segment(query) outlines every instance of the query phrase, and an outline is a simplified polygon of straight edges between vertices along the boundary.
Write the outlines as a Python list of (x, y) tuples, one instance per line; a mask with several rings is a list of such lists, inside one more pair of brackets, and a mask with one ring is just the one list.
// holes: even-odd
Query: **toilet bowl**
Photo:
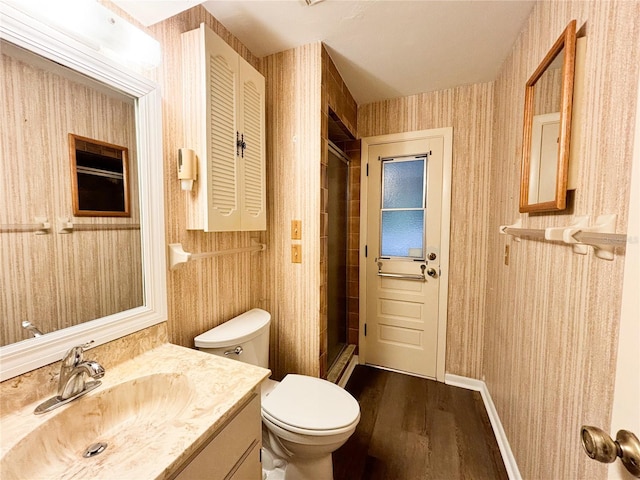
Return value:
[[(289, 374), (280, 382), (266, 379), (261, 388), (263, 431), (263, 446), (273, 455), (287, 462), (284, 474), (285, 480), (333, 480), (332, 453), (345, 443), (355, 430), (360, 418), (360, 407), (354, 397), (337, 385), (322, 379), (303, 375)], [(268, 359), (270, 314), (264, 310), (254, 309), (194, 338), (196, 347), (203, 351), (268, 368)]]

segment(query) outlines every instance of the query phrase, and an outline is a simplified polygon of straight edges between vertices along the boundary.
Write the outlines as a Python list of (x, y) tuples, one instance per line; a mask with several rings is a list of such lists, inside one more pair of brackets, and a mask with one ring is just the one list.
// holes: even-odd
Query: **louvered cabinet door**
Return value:
[(245, 146), (239, 160), (242, 181), (240, 185), (240, 201), (242, 230), (266, 230), (265, 155), (265, 81), (263, 76), (240, 57), (239, 63), (240, 77), (239, 127)]
[(265, 129), (265, 78), (207, 26), (201, 23), (200, 29), (181, 34), (183, 59), (183, 91), (184, 136), (185, 146), (195, 149), (198, 159), (198, 178), (187, 198), (187, 229), (210, 232), (260, 230), (266, 230)]
[(205, 119), (207, 159), (203, 180), (206, 184), (206, 193), (207, 209), (204, 230), (209, 232), (216, 231), (235, 231), (241, 229), (241, 218), (239, 186), (241, 178), (236, 154), (236, 134), (239, 128), (236, 107), (239, 99), (238, 84), (239, 69), (237, 53), (210, 29), (205, 28), (206, 81), (207, 91)]

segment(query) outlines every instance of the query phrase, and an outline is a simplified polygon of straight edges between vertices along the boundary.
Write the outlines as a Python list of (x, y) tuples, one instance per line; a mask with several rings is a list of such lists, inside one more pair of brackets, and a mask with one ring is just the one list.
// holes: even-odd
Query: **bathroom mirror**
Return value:
[[(0, 115), (1, 170), (0, 187), (0, 236), (4, 261), (0, 270), (0, 283), (3, 287), (0, 305), (0, 347), (31, 338), (30, 332), (22, 328), (22, 322), (27, 321), (45, 334), (143, 305), (139, 202), (138, 198), (135, 99), (109, 86), (4, 40), (0, 40), (1, 83), (0, 102), (4, 107)], [(36, 224), (36, 219), (49, 225), (48, 229)], [(136, 180), (130, 188), (129, 177)]]
[[(139, 284), (141, 300), (123, 309), (64, 328), (48, 331), (42, 336), (27, 339), (0, 347), (0, 381), (4, 380), (59, 360), (70, 347), (92, 340), (99, 345), (167, 320), (165, 258), (162, 141), (160, 93), (155, 83), (105, 56), (96, 49), (24, 13), (12, 5), (0, 2), (0, 39), (5, 43), (43, 57), (76, 72), (110, 92), (106, 96), (125, 98), (131, 107), (130, 121), (135, 134), (130, 149), (136, 153), (131, 156), (131, 188), (136, 193), (136, 216), (132, 219), (115, 218), (108, 221), (131, 221), (140, 222), (121, 229), (127, 232), (134, 229), (141, 258), (137, 268), (140, 272), (131, 282)], [(62, 213), (52, 208), (42, 214), (53, 216), (46, 219), (32, 219), (33, 225), (43, 221), (41, 232), (31, 233), (44, 243), (55, 237), (56, 241), (63, 242), (84, 232), (72, 231), (93, 219), (84, 219), (80, 222), (72, 218), (57, 218)], [(33, 185), (29, 183), (34, 171), (12, 168), (2, 174), (26, 177), (25, 188), (39, 189), (43, 192), (67, 188), (68, 184), (57, 181), (47, 185)], [(38, 289), (25, 302), (37, 302), (46, 295), (53, 295), (60, 284), (53, 282), (48, 290)], [(37, 135), (27, 124), (19, 134), (28, 140), (30, 135)], [(87, 293), (81, 289), (71, 301), (82, 302)], [(20, 251), (21, 256), (43, 256), (43, 250), (34, 252)], [(88, 291), (103, 279), (95, 277), (91, 283), (84, 285)], [(110, 283), (103, 288), (117, 292), (121, 286)], [(85, 108), (74, 97), (70, 100), (76, 108)], [(14, 322), (29, 320), (38, 326), (38, 319), (9, 319)], [(42, 166), (50, 168), (51, 159), (42, 158)], [(102, 220), (100, 226), (109, 230), (109, 222)], [(95, 261), (109, 262), (109, 258), (99, 257)], [(1, 318), (0, 327), (5, 328), (6, 318)], [(22, 160), (14, 157), (13, 162), (18, 166)], [(3, 141), (3, 158), (8, 155)], [(66, 132), (61, 142), (66, 146), (67, 140)], [(68, 166), (68, 150), (65, 150), (65, 162)], [(0, 235), (12, 235), (5, 229)], [(12, 295), (4, 287), (3, 295)], [(28, 104), (32, 99), (18, 100)], [(20, 190), (11, 193), (20, 196)]]
[(566, 197), (570, 142), (576, 42), (576, 21), (572, 20), (556, 41), (525, 85), (525, 101), (519, 212), (547, 212), (564, 210), (566, 206)]

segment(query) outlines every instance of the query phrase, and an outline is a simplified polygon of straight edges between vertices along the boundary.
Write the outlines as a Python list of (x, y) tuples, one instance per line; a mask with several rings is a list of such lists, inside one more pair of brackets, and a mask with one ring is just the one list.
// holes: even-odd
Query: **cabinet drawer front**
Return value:
[(228, 478), (230, 480), (243, 480), (254, 479), (258, 480), (262, 478), (262, 466), (260, 456), (260, 445), (256, 444), (238, 467)]
[(261, 445), (261, 430), (260, 397), (256, 393), (253, 399), (234, 417), (218, 433), (180, 473), (175, 479), (182, 480), (190, 480), (203, 479), (212, 480), (230, 478), (239, 471), (243, 469), (242, 460), (251, 461), (253, 452), (247, 456), (248, 451), (258, 448), (258, 458)]

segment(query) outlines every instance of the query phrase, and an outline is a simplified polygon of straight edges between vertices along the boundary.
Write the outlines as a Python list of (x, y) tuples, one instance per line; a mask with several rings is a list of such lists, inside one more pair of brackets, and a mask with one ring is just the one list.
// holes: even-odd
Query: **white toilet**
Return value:
[[(262, 386), (262, 418), (268, 438), (263, 438), (264, 449), (287, 462), (284, 476), (286, 480), (333, 480), (332, 453), (345, 443), (355, 430), (360, 418), (359, 404), (348, 392), (328, 381), (308, 376), (289, 374), (280, 382), (266, 380)], [(253, 309), (218, 326), (196, 337), (195, 346), (200, 350), (268, 368), (270, 313), (260, 309)]]

